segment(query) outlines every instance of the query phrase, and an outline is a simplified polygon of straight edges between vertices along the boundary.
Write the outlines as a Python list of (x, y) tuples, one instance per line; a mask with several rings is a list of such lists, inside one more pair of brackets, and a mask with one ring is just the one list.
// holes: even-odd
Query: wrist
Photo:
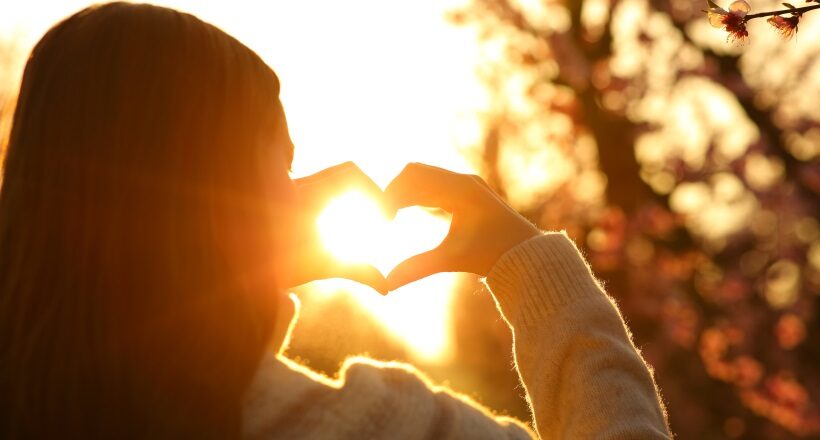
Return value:
[(521, 243), (503, 255), (487, 276), (485, 281), (495, 297), (508, 321), (527, 325), (536, 324), (547, 316), (557, 312), (567, 304), (597, 296), (603, 297), (585, 261), (572, 241), (562, 232), (546, 232)]
[(500, 261), (503, 256), (523, 243), (528, 241), (537, 236), (544, 235), (535, 226), (527, 222), (527, 225), (521, 225), (521, 227), (514, 228), (505, 234), (505, 233), (498, 234), (499, 238), (504, 238), (499, 243), (492, 255), (486, 266), (486, 270), (481, 274), (484, 276), (488, 275), (492, 269)]

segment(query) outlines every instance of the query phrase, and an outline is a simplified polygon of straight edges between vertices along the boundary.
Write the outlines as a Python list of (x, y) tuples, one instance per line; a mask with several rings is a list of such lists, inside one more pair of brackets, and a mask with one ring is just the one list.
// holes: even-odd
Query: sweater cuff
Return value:
[(546, 317), (555, 313), (567, 304), (580, 301), (590, 297), (603, 295), (582, 255), (564, 232), (557, 233), (553, 232), (534, 237), (519, 244), (504, 254), (496, 263), (485, 280), (507, 321), (515, 327), (519, 323), (527, 326), (539, 324)]

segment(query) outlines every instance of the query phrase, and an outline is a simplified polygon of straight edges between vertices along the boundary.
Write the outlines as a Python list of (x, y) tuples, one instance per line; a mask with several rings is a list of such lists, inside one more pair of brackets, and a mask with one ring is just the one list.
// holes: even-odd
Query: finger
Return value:
[(348, 279), (371, 287), (384, 296), (388, 291), (387, 282), (384, 276), (378, 269), (371, 265), (365, 264), (345, 264), (338, 268), (333, 275), (333, 277)]
[(383, 195), (381, 188), (356, 165), (352, 162), (347, 162), (342, 164), (332, 167), (310, 176), (298, 180), (297, 184), (300, 192), (309, 204), (316, 206), (323, 206), (332, 199), (350, 190), (358, 190), (382, 205)]
[(297, 185), (310, 184), (325, 179), (334, 174), (347, 169), (353, 166), (357, 166), (352, 161), (348, 161), (324, 169), (310, 175), (299, 178), (293, 179)]
[(381, 188), (365, 173), (353, 162), (348, 161), (344, 163), (333, 166), (309, 176), (296, 179), (293, 181), (300, 187), (311, 185), (317, 185), (321, 186), (338, 185), (342, 188), (349, 187), (356, 187), (368, 193), (377, 194), (381, 194)]
[(446, 261), (440, 248), (437, 248), (409, 258), (400, 263), (387, 275), (386, 280), (388, 291), (393, 291), (407, 284), (437, 273), (448, 271), (445, 266)]
[(441, 208), (452, 212), (456, 195), (463, 184), (463, 175), (439, 168), (419, 163), (410, 163), (388, 185), (384, 192), (385, 200), (390, 210), (394, 211), (407, 206), (420, 206)]

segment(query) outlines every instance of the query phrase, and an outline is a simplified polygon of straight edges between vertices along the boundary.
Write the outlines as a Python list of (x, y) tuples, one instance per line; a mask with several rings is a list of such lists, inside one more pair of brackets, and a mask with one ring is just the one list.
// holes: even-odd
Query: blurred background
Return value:
[[(376, 0), (273, 2), (179, 0), (158, 3), (191, 12), (229, 32), (261, 55), (282, 80), (282, 97), (297, 147), (294, 177), (351, 159), (383, 186), (408, 162), (417, 161), (481, 175), (516, 208), (544, 229), (565, 229), (583, 249), (610, 294), (616, 298), (644, 356), (652, 364), (669, 411), (671, 428), (681, 438), (819, 438), (820, 432), (820, 339), (818, 332), (820, 281), (820, 55), (820, 12), (805, 14), (795, 38), (784, 42), (763, 19), (750, 22), (748, 44), (727, 44), (725, 32), (708, 26), (701, 0), (522, 0), (392, 1)], [(332, 377), (345, 357), (360, 354), (412, 362), (434, 379), (502, 413), (530, 420), (512, 362), (510, 333), (477, 277), (441, 273), (384, 297), (353, 283), (326, 281), (298, 289), (303, 309), (287, 354)], [(88, 4), (86, 1), (7, 1), (0, 16), (0, 134), (7, 135), (21, 72), (28, 52), (50, 25)], [(406, 239), (394, 259), (434, 246), (446, 234), (448, 220), (410, 209), (398, 229)], [(752, 13), (783, 8), (775, 1), (752, 1)]]

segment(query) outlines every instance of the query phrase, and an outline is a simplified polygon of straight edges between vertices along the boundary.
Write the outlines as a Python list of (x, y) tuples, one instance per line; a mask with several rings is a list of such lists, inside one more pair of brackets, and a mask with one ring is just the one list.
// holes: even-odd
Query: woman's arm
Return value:
[(513, 330), (516, 364), (533, 412), (537, 430), (543, 438), (666, 438), (669, 434), (658, 392), (647, 366), (634, 346), (616, 306), (595, 281), (587, 265), (571, 241), (563, 234), (543, 234), (506, 204), (479, 177), (459, 174), (421, 164), (410, 164), (385, 190), (386, 200), (396, 208), (414, 205), (440, 207), (453, 214), (450, 233), (437, 248), (413, 257), (398, 265), (386, 278), (391, 289), (434, 273), (460, 271), (485, 276), (502, 313)]
[(487, 277), (487, 283), (514, 335), (514, 350), (516, 365), (534, 415), (536, 429), (542, 438), (603, 438), (607, 439), (668, 438), (669, 434), (662, 405), (649, 369), (632, 343), (628, 330), (611, 298), (606, 295), (595, 280), (577, 249), (563, 233), (550, 233), (527, 240), (502, 256)]
[[(669, 434), (659, 396), (649, 370), (635, 348), (616, 306), (597, 284), (578, 250), (564, 234), (543, 234), (495, 195), (479, 178), (412, 163), (385, 189), (385, 198), (396, 208), (412, 205), (442, 207), (453, 214), (450, 232), (439, 247), (403, 262), (387, 278), (391, 289), (440, 271), (465, 271), (485, 276), (500, 309), (513, 331), (516, 364), (533, 412), (536, 429), (542, 438), (669, 438)], [(512, 420), (496, 417), (469, 400), (432, 384), (409, 366), (363, 360), (349, 362), (336, 382), (315, 377), (296, 366), (269, 359), (262, 366), (248, 394), (244, 425), (245, 436), (265, 438), (276, 437), (322, 438), (346, 436), (353, 438), (527, 438), (531, 432)]]

